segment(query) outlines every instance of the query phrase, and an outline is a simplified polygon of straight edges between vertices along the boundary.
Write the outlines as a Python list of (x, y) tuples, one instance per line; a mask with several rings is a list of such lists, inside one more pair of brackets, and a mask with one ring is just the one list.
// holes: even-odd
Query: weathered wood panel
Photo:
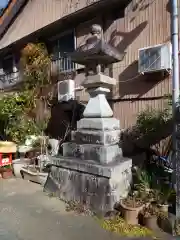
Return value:
[(138, 74), (138, 49), (141, 48), (153, 45), (161, 44), (170, 41), (170, 23), (169, 0), (160, 0), (156, 1), (150, 0), (145, 0), (143, 1), (137, 0), (131, 2), (126, 9), (124, 17), (112, 22), (110, 26), (105, 33), (107, 39), (117, 47), (121, 51), (127, 52), (125, 59), (121, 62), (113, 65), (113, 75), (117, 80), (117, 84), (113, 92), (113, 99), (120, 99), (120, 102), (116, 101), (114, 104), (114, 108), (115, 116), (121, 120), (121, 127), (125, 128), (135, 123), (137, 114), (148, 106), (155, 108), (161, 108), (163, 105), (163, 100), (157, 100), (157, 99), (171, 92), (171, 76), (165, 76), (161, 74), (152, 74), (149, 76), (143, 76)]
[(20, 39), (46, 26), (68, 15), (88, 6), (99, 1), (100, 0), (66, 0), (68, 1), (60, 0), (29, 0), (23, 10), (21, 12), (10, 27), (0, 42), (0, 48), (3, 48)]
[(107, 30), (106, 33), (108, 36), (109, 41), (113, 43), (120, 51), (126, 51), (127, 53), (124, 60), (120, 63), (114, 64), (113, 69), (113, 75), (117, 80), (117, 85), (114, 91), (114, 97), (124, 99), (122, 98), (128, 99), (136, 97), (138, 98), (145, 97), (158, 97), (170, 92), (171, 90), (171, 85), (169, 80), (164, 76), (160, 74), (153, 74), (149, 76), (143, 76), (138, 73), (138, 49), (144, 47), (151, 46), (164, 43), (170, 40), (170, 15), (167, 9), (168, 0), (161, 0), (157, 1), (147, 0), (142, 1), (138, 0), (130, 3), (126, 9), (124, 18), (118, 19), (111, 24), (116, 26), (113, 30), (111, 25)]
[(165, 106), (166, 106), (164, 100), (160, 99), (152, 100), (148, 100), (148, 99), (146, 100), (123, 100), (119, 102), (116, 102), (113, 107), (114, 112), (114, 116), (119, 119), (120, 119), (120, 124), (121, 128), (125, 129), (127, 127), (131, 126), (136, 121), (137, 117), (137, 116), (141, 111), (146, 109), (147, 106), (151, 107), (153, 109), (160, 109)]
[(113, 77), (117, 79), (117, 84), (113, 90), (113, 99), (115, 99), (113, 106), (116, 117), (120, 119), (121, 123), (121, 127), (125, 128), (135, 123), (137, 114), (149, 105), (154, 108), (158, 108), (162, 107), (163, 100), (158, 99), (171, 92), (171, 76), (167, 76), (160, 73), (152, 74), (149, 76), (143, 76), (138, 73), (138, 49), (149, 46), (165, 43), (170, 41), (170, 9), (169, 0), (160, 0), (156, 1), (150, 0), (134, 0), (127, 6), (123, 17), (121, 8), (117, 8), (105, 15), (103, 19), (104, 35), (106, 40), (115, 46), (121, 51), (127, 53), (123, 61), (112, 66), (111, 72)]
[[(160, 74), (153, 74), (149, 77), (143, 76), (138, 74), (138, 49), (151, 45), (161, 44), (170, 41), (170, 7), (169, 0), (132, 0), (125, 10), (124, 17), (122, 14), (122, 9), (117, 7), (113, 10), (109, 9), (109, 13), (106, 12), (103, 16), (88, 23), (82, 24), (76, 27), (77, 47), (86, 41), (89, 28), (92, 23), (98, 23), (103, 26), (105, 39), (115, 46), (121, 51), (127, 52), (125, 59), (121, 62), (113, 65), (110, 72), (113, 77), (117, 79), (117, 84), (113, 91), (114, 106), (115, 116), (121, 120), (121, 126), (126, 127), (134, 123), (138, 112), (145, 108), (149, 104), (155, 108), (162, 106), (162, 100), (153, 100), (161, 97), (166, 94), (171, 92), (171, 76), (167, 77)], [(28, 3), (18, 17), (10, 27), (5, 35), (0, 42), (0, 49), (23, 37), (56, 21), (61, 18), (81, 9), (99, 0), (92, 0), (88, 1), (84, 0), (79, 1), (73, 0), (64, 1), (62, 0), (40, 0), (42, 1), (34, 0)], [(83, 74), (76, 76), (76, 85), (80, 85), (83, 80)], [(76, 94), (86, 100), (87, 95), (84, 91)], [(99, 14), (103, 15), (103, 11)], [(90, 18), (87, 15), (87, 20)]]

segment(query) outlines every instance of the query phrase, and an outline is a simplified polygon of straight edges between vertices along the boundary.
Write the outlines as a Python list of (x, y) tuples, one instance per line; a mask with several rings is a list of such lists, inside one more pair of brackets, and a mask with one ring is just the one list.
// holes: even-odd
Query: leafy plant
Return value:
[(111, 219), (98, 219), (98, 222), (99, 220), (101, 226), (106, 230), (119, 234), (120, 236), (133, 237), (155, 237), (154, 233), (150, 230), (144, 227), (140, 226), (135, 226), (127, 224), (123, 219), (118, 216)]
[(2, 167), (4, 169), (12, 169), (12, 166), (11, 165), (7, 165)]
[(37, 90), (49, 84), (50, 82), (50, 69), (51, 59), (45, 46), (43, 43), (33, 44), (34, 43), (30, 43), (22, 50), (21, 61), (21, 65), (23, 69), (25, 83), (24, 85), (25, 89), (35, 89)]
[(36, 106), (37, 99), (41, 99), (44, 101), (46, 97), (42, 97), (42, 93), (43, 87), (48, 85), (50, 82), (50, 65), (51, 59), (46, 49), (44, 44), (34, 44), (30, 43), (23, 49), (20, 62), (24, 76), (22, 90), (15, 93), (4, 95), (0, 100), (0, 118), (4, 125), (4, 130), (5, 134), (11, 138), (11, 140), (17, 143), (23, 143), (28, 135), (40, 135), (46, 127), (49, 119), (49, 115), (46, 115), (42, 121), (37, 122), (32, 114), (32, 113)]
[(148, 108), (140, 113), (137, 117), (137, 126), (141, 133), (144, 134), (149, 134), (153, 133), (158, 130), (162, 129), (166, 122), (167, 123), (172, 117), (172, 115), (170, 110), (168, 107), (162, 110), (155, 110), (148, 107)]
[(157, 207), (151, 204), (150, 205), (144, 208), (142, 212), (145, 218), (146, 217), (158, 216), (159, 212)]
[(173, 188), (172, 190), (169, 185), (163, 184), (165, 185), (160, 186), (159, 195), (159, 203), (162, 204), (168, 204), (168, 202), (174, 191), (173, 192)]
[(143, 200), (139, 198), (136, 196), (130, 196), (130, 194), (127, 198), (122, 200), (122, 203), (126, 206), (131, 208), (135, 208), (140, 207), (143, 205)]
[(152, 183), (152, 177), (146, 170), (138, 168), (136, 171), (137, 183), (138, 184), (135, 184), (136, 189), (141, 192), (144, 192), (149, 193), (151, 189)]

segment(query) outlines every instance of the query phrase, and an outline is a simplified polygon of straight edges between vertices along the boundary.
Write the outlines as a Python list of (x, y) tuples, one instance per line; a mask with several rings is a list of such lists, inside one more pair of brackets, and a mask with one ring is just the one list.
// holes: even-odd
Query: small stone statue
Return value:
[(91, 26), (90, 34), (92, 35), (85, 41), (87, 42), (78, 48), (74, 52), (69, 54), (73, 62), (80, 64), (85, 65), (85, 70), (86, 76), (89, 75), (100, 74), (98, 73), (104, 72), (105, 68), (107, 68), (110, 64), (121, 61), (126, 53), (120, 53), (116, 48), (112, 46), (104, 40), (103, 35), (103, 31), (101, 26), (97, 24), (95, 24)]
[[(102, 31), (102, 27), (100, 25), (96, 24), (95, 24), (91, 26), (91, 32), (90, 30), (91, 35), (86, 41), (86, 43), (84, 45), (80, 46), (78, 50), (81, 51), (88, 51), (96, 47), (97, 44), (101, 41), (103, 36)], [(91, 74), (91, 71), (93, 75), (95, 73), (97, 74), (101, 72), (102, 70), (102, 66), (99, 64), (96, 63), (96, 61), (93, 65), (91, 62), (91, 65), (87, 67), (86, 68), (86, 76)]]
[(93, 49), (96, 45), (102, 38), (102, 29), (100, 25), (95, 24), (91, 26), (91, 30), (90, 32), (92, 36), (89, 37), (86, 41), (86, 43), (78, 48), (78, 51), (87, 51)]

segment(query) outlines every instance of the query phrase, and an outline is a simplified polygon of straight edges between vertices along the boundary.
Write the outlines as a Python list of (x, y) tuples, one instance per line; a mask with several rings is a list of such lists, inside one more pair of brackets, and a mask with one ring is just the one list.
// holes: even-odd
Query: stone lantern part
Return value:
[(97, 24), (93, 24), (91, 27), (91, 34), (97, 37), (97, 39), (102, 39), (102, 31), (103, 33), (102, 28), (101, 26)]
[(105, 41), (103, 35), (103, 31), (101, 26), (97, 24), (95, 24), (91, 26), (90, 34), (92, 35), (86, 40), (86, 43), (80, 46), (72, 53), (68, 54), (72, 60), (74, 62), (85, 66), (86, 74), (87, 75), (97, 74), (98, 73), (103, 72), (106, 67), (111, 64), (117, 62), (122, 61), (123, 57), (124, 59), (125, 53), (123, 52), (119, 52), (119, 50)]
[(69, 55), (74, 62), (85, 66), (86, 74), (83, 85), (88, 92), (90, 97), (83, 114), (83, 118), (77, 122), (77, 129), (71, 132), (71, 141), (63, 144), (63, 157), (53, 159), (54, 164), (50, 178), (54, 180), (60, 198), (66, 201), (77, 201), (82, 204), (86, 203), (89, 207), (97, 212), (104, 212), (113, 210), (115, 203), (127, 196), (131, 186), (132, 174), (131, 175), (132, 160), (123, 156), (121, 148), (119, 146), (120, 135), (121, 131), (120, 126), (120, 121), (113, 117), (113, 112), (106, 98), (106, 94), (110, 91), (111, 87), (116, 84), (116, 79), (103, 74), (103, 67), (122, 60), (125, 54), (119, 52), (116, 48), (105, 42), (101, 25), (93, 24), (90, 31), (91, 35), (87, 40), (85, 44), (81, 46), (74, 52)]

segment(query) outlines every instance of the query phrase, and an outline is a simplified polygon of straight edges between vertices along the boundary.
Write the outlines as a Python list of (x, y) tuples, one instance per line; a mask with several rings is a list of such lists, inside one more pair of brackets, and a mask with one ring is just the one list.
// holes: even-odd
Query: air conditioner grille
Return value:
[(145, 48), (143, 49), (139, 49), (139, 72), (142, 73), (151, 72), (160, 71), (168, 69), (171, 69), (171, 51), (170, 44), (163, 44), (165, 45), (160, 45), (152, 47)]

